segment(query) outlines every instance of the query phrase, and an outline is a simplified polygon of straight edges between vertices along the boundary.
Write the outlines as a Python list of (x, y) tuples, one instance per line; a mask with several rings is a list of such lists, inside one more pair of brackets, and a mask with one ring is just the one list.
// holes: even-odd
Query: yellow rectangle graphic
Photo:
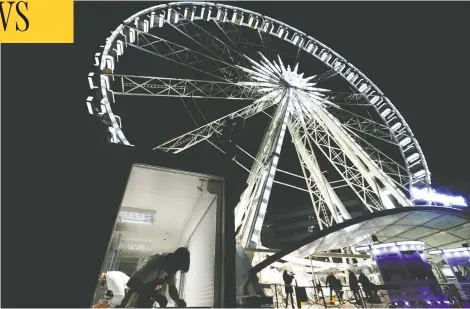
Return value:
[(0, 43), (74, 43), (74, 4), (73, 0), (28, 0), (26, 1), (0, 1), (1, 6), (0, 13)]

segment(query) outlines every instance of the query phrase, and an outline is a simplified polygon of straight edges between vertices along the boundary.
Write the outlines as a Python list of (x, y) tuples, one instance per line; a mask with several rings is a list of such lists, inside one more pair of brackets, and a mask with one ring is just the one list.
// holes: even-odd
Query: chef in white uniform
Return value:
[(100, 285), (107, 290), (112, 292), (112, 297), (109, 301), (109, 304), (113, 307), (120, 305), (125, 295), (127, 288), (127, 283), (129, 280), (129, 276), (128, 276), (122, 272), (118, 271), (109, 271), (102, 274), (100, 278)]

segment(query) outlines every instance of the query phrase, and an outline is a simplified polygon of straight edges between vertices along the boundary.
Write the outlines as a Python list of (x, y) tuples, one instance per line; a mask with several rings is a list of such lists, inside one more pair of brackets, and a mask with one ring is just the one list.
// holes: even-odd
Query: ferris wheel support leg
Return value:
[(397, 207), (390, 197), (393, 197), (400, 206), (412, 206), (411, 201), (398, 188), (389, 177), (383, 171), (379, 169), (377, 165), (353, 139), (346, 132), (342, 127), (333, 120), (334, 118), (328, 112), (316, 105), (312, 104), (311, 107), (315, 115), (331, 134), (335, 141), (355, 166), (361, 173), (365, 179), (379, 197), (384, 207), (388, 209)]
[[(346, 219), (351, 219), (351, 217), (334, 190), (321, 171), (312, 148), (311, 141), (306, 138), (302, 139), (295, 125), (290, 124), (289, 128), (291, 133), (296, 150), (300, 161), (314, 209), (318, 224), (321, 230), (325, 226), (330, 226), (335, 223), (339, 223)], [(300, 114), (296, 119), (297, 127), (301, 125), (306, 130), (305, 122)], [(347, 263), (347, 258), (342, 257), (342, 263)], [(329, 212), (324, 208), (325, 203), (328, 207)], [(329, 262), (333, 262), (332, 257), (328, 257)], [(311, 150), (309, 151), (305, 144), (309, 146)], [(308, 170), (310, 176), (308, 176), (306, 170)], [(340, 250), (343, 254), (344, 249)], [(321, 208), (322, 212), (318, 209)]]
[(383, 207), (376, 197), (375, 193), (365, 180), (361, 172), (352, 166), (347, 161), (347, 157), (338, 146), (331, 144), (334, 140), (324, 126), (311, 116), (307, 116), (310, 117), (308, 124), (308, 130), (306, 131), (300, 132), (302, 138), (307, 138), (312, 140), (341, 176), (371, 213), (378, 210), (383, 210)]
[(310, 140), (306, 138), (301, 138), (299, 131), (300, 126), (306, 129), (305, 121), (300, 113), (294, 122), (289, 122), (289, 128), (293, 141), (302, 169), (307, 185), (319, 228), (331, 226), (332, 224), (341, 222), (346, 219), (350, 219), (351, 217), (334, 190), (321, 171)]
[(279, 104), (274, 117), (270, 124), (255, 161), (251, 174), (259, 177), (249, 177), (247, 190), (243, 193), (239, 204), (236, 209), (236, 228), (240, 228), (237, 236), (237, 240), (244, 248), (252, 248), (261, 245), (261, 231), (277, 167), (287, 125), (288, 120), (291, 110), (290, 98), (292, 97), (292, 90), (288, 89), (284, 100)]

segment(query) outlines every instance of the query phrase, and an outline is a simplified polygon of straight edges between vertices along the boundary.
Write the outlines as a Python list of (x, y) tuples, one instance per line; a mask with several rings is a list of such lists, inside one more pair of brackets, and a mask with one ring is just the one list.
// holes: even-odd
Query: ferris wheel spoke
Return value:
[(258, 54), (261, 49), (262, 49), (266, 55), (270, 55), (273, 59), (279, 55), (280, 55), (289, 60), (293, 63), (296, 63), (296, 59), (293, 57), (268, 46), (264, 46), (259, 44), (252, 43), (241, 41), (237, 41), (237, 45), (238, 44), (242, 46), (249, 46), (254, 48), (252, 49), (257, 51)]
[[(258, 34), (261, 44), (262, 45), (250, 44), (250, 45), (254, 47), (260, 47), (264, 50), (267, 55), (269, 51), (270, 51), (268, 45), (266, 45), (270, 43), (270, 37), (268, 42), (268, 39), (263, 33), (259, 28), (258, 30)], [(264, 42), (267, 41), (266, 43)]]
[(404, 190), (409, 190), (406, 186), (410, 181), (409, 176), (405, 167), (395, 161), (388, 156), (382, 151), (363, 138), (358, 134), (349, 128), (348, 127), (344, 127), (353, 137), (353, 138), (365, 152), (369, 154), (370, 157), (386, 174), (390, 176), (393, 181)]
[[(368, 95), (359, 93), (333, 92), (329, 92), (325, 100), (333, 104), (328, 105), (331, 113), (339, 119), (344, 121), (344, 125), (351, 129), (365, 134), (395, 146), (398, 145), (397, 139), (407, 134), (407, 127), (399, 122), (396, 122), (397, 116), (388, 117), (379, 122), (372, 120), (371, 110), (377, 111), (377, 107), (374, 104), (379, 96), (372, 94)], [(349, 110), (352, 107), (362, 107), (369, 117), (365, 117)], [(382, 113), (382, 117), (388, 116)], [(347, 113), (347, 115), (343, 115), (340, 113)], [(386, 99), (385, 95), (381, 97)], [(392, 123), (395, 123), (391, 126), (388, 126)]]
[(334, 68), (333, 68), (331, 69), (330, 69), (321, 73), (311, 80), (312, 83), (316, 83), (318, 84), (331, 78), (335, 76), (340, 73)]
[(254, 101), (262, 96), (257, 90), (256, 92), (256, 87), (243, 86), (236, 83), (213, 81), (156, 77), (141, 76), (114, 74), (106, 74), (110, 83), (110, 89), (116, 95), (151, 96), (174, 97), (185, 97), (209, 99), (225, 99), (248, 100)]
[[(240, 40), (242, 41), (249, 42), (241, 32), (238, 28), (234, 22), (243, 22), (240, 20), (233, 20), (228, 16), (227, 12), (223, 10), (219, 7), (217, 7), (217, 14), (222, 16), (218, 19), (212, 19), (215, 24), (224, 35), (226, 37), (233, 43), (235, 48), (241, 51), (242, 50), (238, 44)], [(251, 52), (255, 53), (259, 51), (251, 46)], [(228, 35), (233, 33), (236, 37), (232, 38)]]
[(197, 44), (207, 51), (215, 57), (223, 61), (221, 56), (224, 56), (229, 59), (235, 65), (240, 65), (247, 64), (246, 60), (241, 52), (231, 47), (217, 37), (213, 34), (208, 31), (191, 20), (186, 19), (181, 13), (178, 13), (182, 22), (175, 24), (169, 23), (172, 27)]
[(346, 127), (355, 131), (363, 133), (367, 135), (396, 146), (398, 145), (396, 139), (394, 135), (389, 127), (385, 125), (363, 116), (348, 110), (337, 104), (337, 102), (333, 102), (328, 99), (324, 100), (329, 103), (330, 111), (332, 108), (331, 114), (336, 118), (341, 121), (342, 126)]
[(262, 46), (265, 51), (265, 53), (271, 55), (271, 57), (275, 57), (279, 54), (283, 56), (293, 62), (295, 62), (296, 59), (291, 56), (284, 53), (281, 53), (271, 46), (273, 46), (273, 43), (271, 35), (271, 34), (266, 31), (269, 30), (262, 27), (264, 25), (260, 25), (262, 26), (256, 30), (258, 30), (258, 36), (260, 40), (261, 45), (254, 45), (256, 44), (251, 43), (251, 45), (257, 47)]
[(215, 58), (196, 51), (192, 49), (175, 43), (151, 34), (126, 25), (125, 28), (131, 31), (136, 31), (136, 39), (127, 43), (130, 46), (135, 48), (160, 57), (170, 61), (178, 63), (190, 68), (225, 81), (240, 80), (246, 75), (235, 66)]
[[(225, 62), (220, 55), (220, 47), (226, 47), (226, 44), (217, 39), (210, 33), (204, 30), (202, 31), (203, 28), (190, 21), (185, 21), (187, 22), (182, 22), (176, 25), (170, 24), (176, 30), (191, 40), (206, 51), (213, 57)], [(190, 33), (188, 29), (190, 26), (197, 33)]]
[[(265, 54), (268, 54), (275, 58), (279, 54), (291, 60), (295, 60), (294, 58), (278, 51), (274, 48), (271, 47), (271, 39), (270, 34), (266, 33), (259, 28), (249, 27), (257, 32), (260, 39), (260, 44), (256, 44), (252, 42), (240, 31), (239, 26), (237, 22), (241, 23), (243, 21), (237, 21), (233, 22), (226, 14), (222, 9), (218, 8), (219, 11), (222, 16), (221, 20), (212, 19), (221, 32), (232, 44), (241, 54), (245, 54), (248, 50), (253, 56), (260, 52), (260, 49), (263, 49)], [(234, 36), (230, 38), (229, 34), (234, 34)]]
[(364, 119), (357, 115), (352, 115), (349, 112), (347, 116), (341, 116), (333, 112), (332, 115), (339, 120), (344, 120), (341, 124), (342, 126), (351, 130), (365, 134), (379, 140), (390, 144), (396, 146), (398, 145), (395, 140), (393, 135), (388, 128), (383, 128), (377, 123), (369, 119)]
[(337, 102), (341, 102), (345, 104), (361, 104), (368, 105), (372, 106), (370, 102), (373, 96), (371, 95), (366, 95), (361, 93), (349, 92), (334, 92), (332, 91), (328, 97), (329, 100)]
[[(303, 188), (286, 183), (279, 181), (274, 180), (273, 183), (275, 183), (288, 187), (301, 191), (305, 192), (309, 192), (309, 191)], [(237, 160), (234, 160), (234, 162), (251, 175), (252, 174), (251, 170), (242, 164)], [(215, 148), (220, 152), (226, 155), (227, 153), (215, 144), (209, 140), (206, 140), (209, 144)], [(285, 171), (286, 170), (277, 169), (277, 172), (279, 172), (304, 179), (304, 177)], [(252, 156), (239, 146), (237, 144), (237, 148), (246, 153), (251, 158), (256, 161), (256, 158)], [(253, 175), (258, 178), (259, 176), (257, 175)]]
[[(375, 205), (388, 208), (394, 208), (395, 206), (391, 199), (391, 195), (400, 206), (410, 206), (411, 202), (408, 199), (397, 187), (390, 177), (384, 173), (370, 157), (351, 137), (337, 122), (334, 117), (317, 104), (303, 104), (302, 107), (309, 119), (311, 126), (310, 131), (304, 133), (313, 138), (318, 146), (326, 147), (325, 153), (329, 159), (333, 162), (336, 157), (342, 157), (343, 164), (345, 165), (344, 159), (347, 158), (360, 173), (354, 177), (360, 176), (362, 185), (367, 184), (372, 191), (380, 198), (381, 203)], [(331, 144), (332, 140), (337, 146), (339, 151), (339, 155), (331, 156), (332, 151), (337, 151)], [(309, 100), (308, 96), (299, 92), (299, 100)], [(347, 176), (343, 172), (339, 172), (344, 176)]]
[(220, 133), (226, 122), (226, 121), (235, 117), (240, 117), (247, 119), (277, 104), (282, 100), (283, 96), (282, 92), (278, 92), (276, 96), (265, 96), (257, 100), (253, 104), (220, 118), (194, 130), (166, 142), (154, 148), (155, 149), (162, 150), (168, 152), (178, 153), (187, 149), (199, 143), (208, 139), (216, 133)]
[(221, 25), (218, 22), (214, 21), (215, 24), (219, 30), (227, 40), (239, 53), (243, 53), (241, 50), (240, 46), (235, 42), (236, 40), (231, 39), (227, 32), (225, 32)]

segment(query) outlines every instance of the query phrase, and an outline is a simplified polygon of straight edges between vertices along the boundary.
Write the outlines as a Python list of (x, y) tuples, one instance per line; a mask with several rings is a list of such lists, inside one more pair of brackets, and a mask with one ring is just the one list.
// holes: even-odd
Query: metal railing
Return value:
[[(298, 308), (297, 288), (305, 289), (307, 300), (303, 300), (302, 308), (308, 308), (321, 306), (325, 308), (339, 308), (346, 304), (351, 304), (358, 308), (441, 308), (445, 307), (456, 308), (467, 308), (470, 304), (460, 297), (458, 290), (454, 284), (439, 284), (440, 288), (433, 292), (420, 290), (421, 286), (409, 284), (405, 286), (395, 286), (376, 285), (368, 295), (362, 288), (358, 289), (357, 293), (360, 299), (358, 301), (349, 286), (343, 286), (340, 293), (342, 297), (338, 297), (337, 293), (333, 288), (330, 294), (330, 287), (318, 285), (316, 286), (293, 286), (293, 294), (294, 306)], [(261, 284), (266, 296), (271, 296), (273, 299), (273, 308), (286, 308), (286, 296), (285, 289), (286, 285), (280, 284)], [(289, 305), (292, 306), (290, 298)]]
[[(347, 303), (351, 304), (358, 308), (366, 308), (364, 300), (365, 298), (363, 293), (360, 289), (358, 290), (359, 302), (354, 296), (354, 292), (347, 286), (343, 286), (341, 290), (341, 297), (338, 296), (333, 288), (331, 296), (329, 292), (331, 288), (319, 285), (315, 286), (296, 286), (292, 285), (293, 289), (293, 297), (295, 306), (297, 307), (299, 303), (297, 295), (297, 288), (305, 289), (307, 300), (303, 300), (302, 303), (309, 308), (315, 305), (319, 305), (325, 308), (335, 307), (339, 307)], [(286, 296), (285, 289), (286, 285), (278, 284), (262, 284), (266, 296), (270, 296), (273, 297), (273, 308), (286, 308)]]

